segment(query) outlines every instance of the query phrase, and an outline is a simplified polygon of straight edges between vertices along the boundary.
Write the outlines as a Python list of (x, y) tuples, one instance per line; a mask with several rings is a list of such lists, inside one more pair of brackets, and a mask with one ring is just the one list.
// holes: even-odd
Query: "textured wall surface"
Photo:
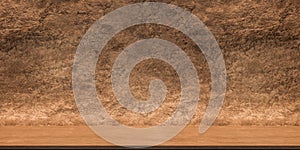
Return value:
[[(222, 110), (215, 124), (220, 125), (300, 125), (300, 23), (300, 1), (296, 0), (279, 1), (245, 0), (220, 0), (212, 2), (199, 0), (171, 1), (167, 0), (162, 2), (173, 4), (186, 9), (201, 19), (213, 33), (221, 48), (224, 56), (227, 72), (227, 92)], [(83, 123), (76, 106), (71, 87), (71, 77), (72, 65), (77, 46), (85, 32), (94, 22), (102, 16), (118, 8), (139, 1), (79, 0), (32, 0), (28, 1), (16, 0), (3, 0), (0, 4), (0, 119), (0, 125), (78, 125)], [(137, 65), (131, 74), (130, 85), (133, 95), (141, 100), (145, 100), (149, 97), (148, 86), (151, 79), (158, 78), (162, 79), (168, 88), (169, 92), (163, 105), (159, 110), (145, 115), (141, 115), (130, 112), (117, 103), (111, 89), (110, 81), (111, 69), (114, 61), (120, 52), (128, 45), (140, 39), (155, 37), (168, 40), (176, 44), (186, 52), (196, 67), (199, 76), (201, 97), (197, 112), (191, 122), (195, 124), (199, 123), (206, 107), (210, 92), (210, 75), (206, 61), (202, 53), (192, 41), (182, 33), (174, 29), (160, 25), (147, 24), (128, 28), (117, 34), (107, 45), (99, 58), (96, 71), (96, 83), (99, 96), (110, 114), (119, 121), (127, 125), (144, 126), (157, 124), (164, 121), (175, 110), (180, 94), (179, 80), (173, 69), (166, 63), (156, 60), (147, 60)]]

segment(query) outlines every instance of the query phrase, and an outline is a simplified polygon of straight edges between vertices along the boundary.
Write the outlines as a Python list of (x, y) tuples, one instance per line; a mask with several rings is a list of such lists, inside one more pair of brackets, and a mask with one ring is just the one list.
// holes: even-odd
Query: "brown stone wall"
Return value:
[[(186, 9), (201, 19), (213, 33), (221, 48), (224, 56), (227, 72), (227, 91), (224, 105), (215, 125), (300, 125), (300, 23), (300, 4), (298, 0), (275, 1), (249, 0), (220, 0), (211, 2), (202, 0), (185, 0), (171, 1), (167, 0), (162, 2), (173, 4)], [(100, 17), (118, 8), (139, 1), (81, 0), (1, 0), (0, 5), (0, 120), (0, 125), (77, 125), (83, 123), (76, 106), (71, 87), (71, 74), (73, 61), (77, 47), (86, 30)], [(166, 84), (170, 92), (163, 107), (156, 112), (143, 116), (129, 112), (116, 103), (110, 87), (110, 68), (116, 56), (129, 44), (139, 39), (154, 37), (165, 39), (173, 42), (183, 49), (190, 57), (197, 69), (199, 74), (201, 94), (201, 101), (192, 123), (196, 124), (200, 122), (209, 97), (210, 76), (206, 61), (201, 52), (189, 38), (174, 29), (158, 25), (148, 24), (129, 28), (121, 32), (111, 40), (100, 57), (97, 67), (97, 77), (96, 77), (98, 92), (110, 114), (123, 123), (130, 125), (153, 125), (163, 121), (176, 107), (180, 90), (178, 86), (178, 78), (170, 66), (156, 60), (145, 61), (137, 66), (132, 73), (130, 86), (134, 96), (142, 100), (148, 99), (148, 82), (154, 78), (161, 78)]]

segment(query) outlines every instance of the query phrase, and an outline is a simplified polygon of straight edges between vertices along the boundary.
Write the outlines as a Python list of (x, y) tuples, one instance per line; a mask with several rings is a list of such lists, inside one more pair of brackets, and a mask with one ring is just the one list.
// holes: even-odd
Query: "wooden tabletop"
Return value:
[[(288, 126), (268, 127), (246, 126), (212, 126), (205, 134), (198, 134), (198, 126), (187, 126), (185, 129), (172, 139), (161, 145), (166, 146), (296, 146), (300, 146), (300, 126)], [(2, 126), (0, 129), (0, 146), (10, 146), (14, 145), (25, 146), (112, 146), (114, 145), (97, 136), (86, 126)]]

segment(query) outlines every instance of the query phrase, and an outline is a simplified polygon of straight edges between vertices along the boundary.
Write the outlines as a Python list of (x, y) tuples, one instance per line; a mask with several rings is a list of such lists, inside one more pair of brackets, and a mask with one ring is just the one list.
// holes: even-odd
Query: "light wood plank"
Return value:
[[(268, 127), (242, 126), (234, 127), (236, 126), (213, 126), (205, 134), (199, 134), (197, 126), (187, 126), (182, 132), (172, 139), (161, 145), (176, 146), (246, 146), (262, 146), (269, 145), (274, 146), (278, 145), (287, 146), (297, 145), (300, 146), (300, 126)], [(113, 146), (113, 145), (94, 134), (87, 126), (2, 126), (0, 129), (0, 145), (3, 146), (15, 145), (46, 146), (93, 146), (95, 145), (100, 146)]]

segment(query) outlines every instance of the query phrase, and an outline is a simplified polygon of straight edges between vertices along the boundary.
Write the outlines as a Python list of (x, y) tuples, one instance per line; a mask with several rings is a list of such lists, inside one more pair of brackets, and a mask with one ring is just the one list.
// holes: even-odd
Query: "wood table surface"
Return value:
[[(205, 134), (198, 134), (198, 126), (188, 126), (176, 136), (170, 140), (162, 144), (162, 146), (300, 146), (300, 126), (212, 126)], [(0, 126), (0, 146), (73, 146), (112, 146), (114, 145), (99, 137), (86, 126)]]

